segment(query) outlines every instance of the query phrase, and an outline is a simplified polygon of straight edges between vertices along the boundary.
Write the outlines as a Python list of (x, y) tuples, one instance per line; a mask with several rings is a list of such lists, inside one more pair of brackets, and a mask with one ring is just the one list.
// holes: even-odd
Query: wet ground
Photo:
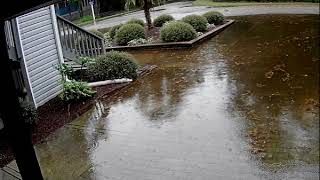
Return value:
[(126, 180), (163, 179), (177, 180), (246, 179), (319, 179), (319, 26), (319, 18), (315, 15), (260, 15), (238, 17), (236, 23), (212, 39), (192, 49), (168, 50), (154, 50), (131, 52), (137, 59), (139, 64), (155, 64), (159, 67), (150, 75), (136, 82), (130, 87), (103, 101), (96, 102), (94, 107), (77, 119), (50, 135), (45, 143), (36, 146), (37, 153), (44, 175), (49, 179), (122, 179)]
[[(153, 19), (163, 14), (168, 14), (172, 15), (176, 19), (180, 19), (187, 15), (194, 14), (202, 15), (206, 12), (214, 10), (220, 12), (225, 16), (238, 16), (260, 14), (319, 14), (319, 4), (315, 3), (303, 4), (299, 3), (285, 4), (287, 5), (281, 4), (281, 5), (274, 3), (275, 4), (270, 3), (270, 5), (245, 6), (237, 7), (216, 7), (196, 6), (192, 6), (192, 1), (186, 2), (180, 2), (172, 3), (161, 6), (155, 7), (151, 13), (151, 18)], [(143, 20), (145, 19), (143, 10), (131, 13), (121, 16), (103, 20), (96, 23), (96, 25), (90, 24), (82, 27), (89, 30), (96, 29), (101, 29), (111, 27), (118, 24), (127, 22), (130, 18), (139, 18)]]

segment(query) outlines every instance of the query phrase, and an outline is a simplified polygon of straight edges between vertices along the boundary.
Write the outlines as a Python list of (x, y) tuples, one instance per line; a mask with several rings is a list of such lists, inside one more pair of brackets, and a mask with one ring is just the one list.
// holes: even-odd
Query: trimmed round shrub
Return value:
[(158, 27), (162, 27), (163, 24), (169, 21), (173, 21), (175, 19), (170, 15), (161, 15), (154, 19), (154, 23), (153, 21), (154, 26)]
[(214, 11), (210, 11), (208, 12), (204, 14), (203, 13), (203, 18), (204, 16), (207, 20), (209, 24), (213, 24), (217, 25), (222, 23), (224, 21), (224, 17), (223, 14), (222, 14), (219, 12)]
[(132, 18), (134, 19), (130, 19), (127, 23), (128, 24), (132, 24), (133, 23), (141, 25), (143, 28), (145, 24), (143, 20), (139, 19)]
[(111, 33), (109, 35), (111, 36), (109, 37), (113, 39), (115, 37), (116, 33), (121, 27), (122, 25), (123, 27), (123, 24), (119, 24), (114, 26), (110, 29), (109, 33)]
[(197, 33), (193, 27), (189, 24), (184, 22), (177, 21), (173, 21), (168, 23), (167, 23), (161, 28), (160, 32), (160, 36), (163, 41), (167, 42), (171, 42), (188, 41), (193, 39), (196, 37), (196, 33)]
[(135, 62), (134, 58), (127, 53), (115, 51), (112, 51), (108, 52), (104, 55), (97, 58), (94, 63), (89, 64), (87, 70), (88, 73), (92, 79), (90, 80), (96, 81), (100, 81), (116, 79), (125, 78), (136, 79), (137, 77), (137, 70), (138, 66)]
[(145, 40), (145, 34), (144, 29), (141, 25), (133, 23), (134, 24), (126, 24), (121, 27), (116, 33), (115, 38), (116, 43), (120, 45), (127, 45), (128, 42), (135, 39), (144, 38)]
[(203, 16), (195, 15), (189, 15), (187, 16), (183, 18), (182, 17), (182, 21), (191, 25), (195, 30), (199, 32), (203, 32), (207, 30), (207, 25), (208, 21)]
[(100, 38), (104, 38), (104, 34), (101, 32), (97, 30), (91, 30), (88, 32), (92, 32), (91, 33), (96, 35), (97, 36), (102, 37)]

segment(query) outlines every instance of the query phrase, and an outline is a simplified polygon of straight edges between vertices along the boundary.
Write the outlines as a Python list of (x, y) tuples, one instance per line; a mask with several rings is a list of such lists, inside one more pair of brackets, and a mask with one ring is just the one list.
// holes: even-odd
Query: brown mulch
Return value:
[(147, 29), (146, 27), (146, 34), (147, 38), (152, 38), (153, 40), (152, 44), (153, 43), (161, 42), (160, 37), (160, 27), (154, 27), (151, 29)]
[[(66, 124), (70, 122), (80, 116), (92, 107), (97, 99), (112, 95), (116, 92), (130, 85), (130, 83), (122, 83), (120, 84), (112, 84), (103, 86), (95, 87), (94, 90), (97, 91), (95, 98), (82, 102), (78, 103), (66, 104), (59, 99), (58, 97), (51, 100), (42, 106), (38, 108), (37, 112), (39, 118), (37, 124), (32, 133), (32, 138), (33, 144), (38, 144), (42, 142), (52, 133)], [(4, 167), (6, 165), (14, 159), (8, 140), (4, 132), (0, 132), (0, 167)], [(140, 78), (151, 72), (151, 71), (157, 67), (152, 65), (147, 65), (139, 69), (138, 74), (138, 78)]]

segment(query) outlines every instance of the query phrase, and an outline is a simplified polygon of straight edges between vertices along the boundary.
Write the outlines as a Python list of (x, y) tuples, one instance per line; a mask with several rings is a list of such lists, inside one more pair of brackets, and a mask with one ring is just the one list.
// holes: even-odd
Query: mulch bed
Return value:
[[(149, 28), (145, 27), (146, 39), (152, 38), (152, 40), (149, 44), (165, 43), (160, 39), (160, 31), (161, 27), (154, 27), (151, 29), (147, 29)], [(208, 32), (216, 28), (214, 26), (213, 28), (209, 28), (206, 32), (202, 32), (204, 33)], [(120, 46), (117, 43), (113, 42), (112, 41), (112, 46)]]
[[(39, 118), (37, 124), (32, 133), (32, 138), (33, 144), (38, 144), (42, 143), (45, 139), (47, 137), (52, 133), (66, 124), (70, 122), (80, 116), (91, 108), (94, 104), (97, 99), (109, 97), (118, 91), (124, 88), (129, 87), (130, 83), (123, 83), (119, 84), (113, 84), (96, 87), (93, 89), (97, 92), (94, 99), (86, 100), (88, 101), (78, 103), (66, 104), (57, 97), (51, 100), (42, 106), (38, 108), (38, 114)], [(14, 159), (8, 140), (4, 132), (0, 132), (0, 167), (4, 167), (6, 165)], [(138, 78), (141, 78), (151, 72), (151, 71), (157, 67), (152, 65), (147, 65), (139, 69), (138, 74)]]
[(114, 41), (111, 46), (106, 48), (107, 51), (114, 50), (135, 50), (148, 49), (169, 48), (189, 48), (196, 44), (212, 37), (222, 31), (234, 22), (234, 20), (228, 19), (230, 20), (225, 20), (224, 23), (220, 24), (215, 27), (210, 27), (207, 31), (193, 39), (189, 41), (173, 42), (163, 42), (160, 38), (160, 28), (156, 27), (153, 28), (149, 30), (146, 27), (146, 32), (147, 38), (151, 38), (152, 36), (152, 41), (148, 42), (147, 44), (143, 44), (122, 46), (117, 45)]

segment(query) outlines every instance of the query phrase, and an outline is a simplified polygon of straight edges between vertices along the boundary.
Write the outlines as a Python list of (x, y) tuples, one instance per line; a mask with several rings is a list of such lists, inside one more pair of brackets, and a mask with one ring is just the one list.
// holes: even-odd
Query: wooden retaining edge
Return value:
[(229, 26), (235, 22), (234, 20), (226, 20), (228, 21), (224, 24), (219, 26), (208, 32), (207, 32), (200, 36), (192, 40), (183, 42), (177, 42), (161, 43), (149, 44), (145, 44), (133, 46), (120, 46), (108, 47), (107, 46), (106, 51), (117, 50), (128, 50), (147, 49), (166, 48), (176, 48), (187, 47), (191, 47), (196, 44), (208, 39), (216, 35), (220, 32), (224, 30), (225, 28)]

